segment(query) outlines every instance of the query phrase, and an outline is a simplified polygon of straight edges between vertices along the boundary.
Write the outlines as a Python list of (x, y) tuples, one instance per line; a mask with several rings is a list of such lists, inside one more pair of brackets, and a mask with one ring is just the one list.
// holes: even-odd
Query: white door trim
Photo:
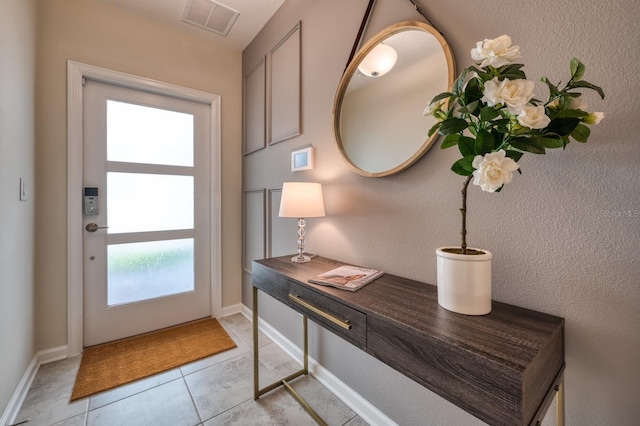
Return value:
[(67, 237), (68, 345), (68, 357), (80, 354), (83, 348), (83, 328), (82, 213), (81, 209), (83, 149), (83, 81), (85, 77), (100, 81), (203, 103), (210, 104), (211, 142), (211, 211), (218, 214), (212, 214), (211, 234), (211, 297), (212, 317), (219, 317), (222, 311), (221, 236), (221, 147), (221, 97), (215, 94), (179, 86), (81, 63), (67, 60)]

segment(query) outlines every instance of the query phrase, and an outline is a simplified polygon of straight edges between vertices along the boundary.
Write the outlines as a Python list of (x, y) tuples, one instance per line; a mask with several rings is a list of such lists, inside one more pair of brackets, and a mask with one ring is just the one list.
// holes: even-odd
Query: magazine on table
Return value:
[(351, 291), (355, 291), (384, 274), (383, 270), (381, 271), (348, 265), (344, 265), (309, 279), (309, 282), (317, 284), (331, 286), (337, 288)]

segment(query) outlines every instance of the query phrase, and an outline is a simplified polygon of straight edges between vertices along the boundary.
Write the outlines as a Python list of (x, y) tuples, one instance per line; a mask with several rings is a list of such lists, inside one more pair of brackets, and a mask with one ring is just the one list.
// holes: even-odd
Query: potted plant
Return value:
[(444, 137), (441, 148), (458, 147), (462, 157), (453, 164), (452, 171), (465, 177), (462, 189), (462, 226), (460, 247), (442, 247), (437, 250), (438, 268), (438, 299), (441, 306), (452, 311), (472, 315), (482, 315), (491, 312), (491, 252), (468, 247), (466, 239), (467, 189), (471, 182), (487, 192), (499, 192), (512, 178), (515, 171), (521, 172), (518, 162), (524, 153), (544, 154), (546, 149), (566, 148), (570, 141), (587, 142), (590, 135), (589, 125), (598, 124), (605, 115), (600, 112), (587, 112), (587, 105), (583, 104), (580, 90), (587, 89), (594, 90), (604, 99), (604, 93), (601, 88), (584, 80), (585, 66), (574, 57), (570, 62), (570, 80), (561, 88), (544, 76), (541, 80), (549, 89), (548, 101), (543, 102), (534, 98), (534, 82), (526, 79), (522, 64), (513, 62), (521, 58), (519, 46), (513, 46), (509, 36), (504, 35), (494, 39), (484, 39), (470, 52), (476, 64), (463, 70), (453, 84), (452, 91), (436, 95), (423, 113), (436, 118), (437, 122), (429, 131), (429, 136), (436, 132)]

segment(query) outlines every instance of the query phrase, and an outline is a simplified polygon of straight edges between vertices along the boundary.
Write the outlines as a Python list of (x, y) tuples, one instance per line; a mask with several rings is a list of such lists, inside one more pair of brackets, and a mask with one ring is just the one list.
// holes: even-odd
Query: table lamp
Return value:
[(292, 262), (300, 263), (309, 262), (311, 257), (304, 255), (305, 233), (305, 229), (306, 225), (305, 218), (312, 217), (321, 217), (325, 216), (322, 189), (321, 184), (317, 183), (297, 182), (284, 182), (283, 185), (279, 213), (279, 217), (289, 217), (298, 218), (298, 255), (291, 258)]

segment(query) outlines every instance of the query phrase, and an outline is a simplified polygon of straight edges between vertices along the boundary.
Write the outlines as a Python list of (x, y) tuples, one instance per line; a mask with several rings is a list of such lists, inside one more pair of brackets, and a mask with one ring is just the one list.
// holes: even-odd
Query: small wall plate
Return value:
[(310, 146), (305, 148), (299, 149), (291, 152), (291, 170), (294, 171), (310, 170), (315, 168), (315, 161), (314, 148)]

